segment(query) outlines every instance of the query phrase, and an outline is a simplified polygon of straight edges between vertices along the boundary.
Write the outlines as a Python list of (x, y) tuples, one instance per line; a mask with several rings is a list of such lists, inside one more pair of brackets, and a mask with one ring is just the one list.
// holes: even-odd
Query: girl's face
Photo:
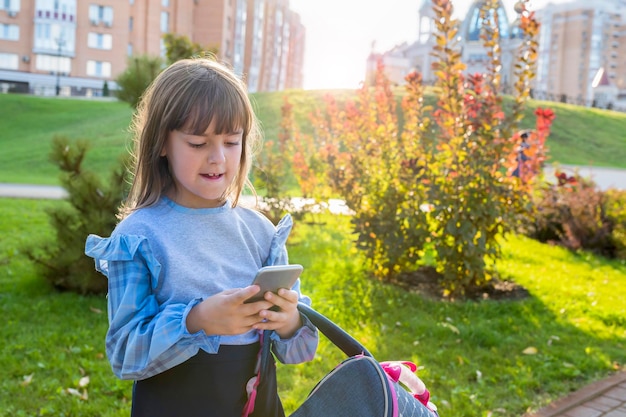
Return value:
[(203, 134), (197, 135), (178, 130), (170, 131), (161, 156), (167, 156), (171, 173), (176, 187), (168, 192), (168, 197), (180, 205), (191, 208), (209, 208), (218, 207), (224, 204), (226, 191), (238, 175), (243, 146), (243, 130), (220, 134), (214, 132), (214, 120)]

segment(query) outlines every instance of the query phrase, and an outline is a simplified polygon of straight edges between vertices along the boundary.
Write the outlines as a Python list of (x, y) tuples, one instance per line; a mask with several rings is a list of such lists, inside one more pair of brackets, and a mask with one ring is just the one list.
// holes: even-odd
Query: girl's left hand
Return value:
[(275, 330), (278, 335), (283, 339), (290, 338), (302, 325), (300, 314), (297, 308), (298, 298), (298, 292), (281, 288), (277, 294), (268, 291), (264, 296), (265, 299), (275, 305), (277, 309), (273, 309), (263, 310), (259, 312), (260, 316), (265, 319), (264, 322), (255, 324), (253, 327), (259, 330)]

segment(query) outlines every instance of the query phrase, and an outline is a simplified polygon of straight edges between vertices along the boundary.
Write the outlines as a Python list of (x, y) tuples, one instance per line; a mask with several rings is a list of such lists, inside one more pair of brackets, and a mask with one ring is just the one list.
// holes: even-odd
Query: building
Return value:
[(2, 0), (0, 4), (0, 92), (12, 91), (44, 95), (101, 96), (105, 81), (110, 89), (116, 89), (115, 78), (126, 69), (128, 57), (142, 55), (165, 56), (165, 49), (162, 36), (167, 32), (187, 36), (190, 40), (206, 47), (218, 49), (218, 59), (227, 63), (247, 81), (250, 92), (302, 88), (302, 77), (305, 31), (298, 15), (289, 9), (289, 0)]
[[(431, 69), (434, 58), (431, 54), (435, 45), (435, 37), (433, 33), (436, 28), (434, 22), (435, 16), (431, 0), (420, 0), (418, 11), (417, 40), (399, 45), (383, 53), (372, 52), (368, 58), (366, 66), (366, 80), (371, 80), (378, 60), (382, 60), (391, 83), (403, 84), (405, 75), (414, 70), (420, 72), (425, 83), (434, 83), (434, 75)], [(459, 44), (462, 60), (467, 66), (466, 73), (474, 73), (484, 71), (488, 60), (487, 52), (483, 46), (480, 37), (482, 22), (480, 15), (480, 10), (484, 0), (474, 0), (460, 24), (459, 31)], [(500, 0), (494, 14), (497, 18), (501, 49), (502, 75), (502, 85), (510, 84), (513, 77), (513, 58), (520, 43), (519, 28), (516, 21), (511, 24), (502, 0)]]
[[(535, 98), (572, 103), (586, 106), (609, 107), (626, 109), (623, 104), (626, 88), (626, 0), (596, 0), (592, 2), (580, 0), (559, 4), (551, 4), (538, 12), (538, 19), (541, 24), (538, 65), (534, 92)], [(595, 99), (596, 91), (603, 96), (601, 101)]]
[[(533, 81), (533, 96), (538, 99), (566, 102), (580, 105), (612, 108), (626, 111), (626, 0), (573, 0), (568, 2), (556, 4), (550, 3), (535, 14), (540, 24), (539, 44), (536, 77)], [(391, 81), (403, 85), (406, 74), (413, 70), (421, 71), (425, 83), (432, 83), (434, 79), (431, 69), (434, 38), (432, 34), (434, 14), (430, 0), (422, 0), (419, 9), (417, 38), (414, 42), (401, 45), (383, 53), (371, 53), (366, 65), (366, 80), (370, 80), (378, 59), (382, 59)], [(461, 19), (459, 31), (459, 45), (467, 73), (483, 72), (488, 59), (479, 37), (481, 25), (479, 12), (484, 0), (474, 0), (467, 12)], [(517, 17), (510, 21), (502, 0), (500, 0), (496, 11), (501, 41), (501, 83), (506, 89), (514, 83), (514, 60), (521, 40)]]

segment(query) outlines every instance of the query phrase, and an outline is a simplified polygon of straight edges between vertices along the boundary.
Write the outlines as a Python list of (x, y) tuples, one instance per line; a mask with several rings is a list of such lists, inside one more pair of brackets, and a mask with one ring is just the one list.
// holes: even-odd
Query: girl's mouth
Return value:
[(224, 174), (220, 174), (222, 173), (218, 174), (201, 174), (202, 177), (206, 179), (213, 180), (221, 178)]

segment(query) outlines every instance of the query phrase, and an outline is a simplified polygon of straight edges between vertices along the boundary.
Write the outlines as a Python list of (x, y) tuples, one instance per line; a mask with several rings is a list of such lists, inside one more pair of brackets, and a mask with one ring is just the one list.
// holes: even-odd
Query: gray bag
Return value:
[(307, 305), (301, 304), (297, 307), (329, 340), (343, 351), (348, 357), (324, 377), (316, 386), (305, 401), (290, 417), (317, 417), (321, 416), (348, 417), (438, 417), (436, 408), (429, 400), (429, 394), (421, 381), (414, 373), (414, 365), (406, 362), (378, 362), (359, 342), (330, 320)]

